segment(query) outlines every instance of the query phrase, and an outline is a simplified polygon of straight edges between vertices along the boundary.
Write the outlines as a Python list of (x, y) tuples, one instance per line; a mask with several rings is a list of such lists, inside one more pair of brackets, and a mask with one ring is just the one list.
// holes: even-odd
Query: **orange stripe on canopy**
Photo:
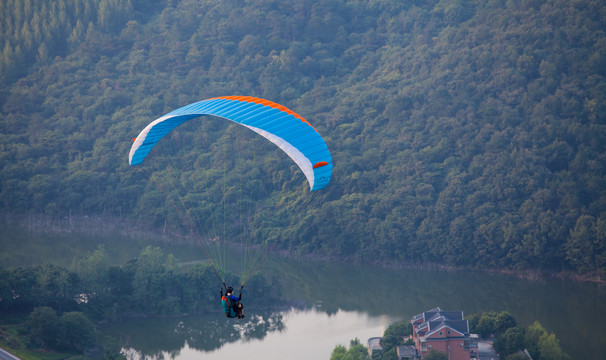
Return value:
[(322, 162), (319, 162), (313, 165), (314, 170), (316, 168), (317, 168), (328, 165), (328, 162), (324, 161), (320, 161)]
[(259, 98), (248, 96), (224, 96), (222, 97), (211, 98), (214, 99), (222, 99), (249, 102), (271, 107), (277, 109), (295, 117), (299, 119), (317, 131), (314, 126), (309, 123), (308, 121), (298, 114), (291, 110), (286, 107), (271, 101)]

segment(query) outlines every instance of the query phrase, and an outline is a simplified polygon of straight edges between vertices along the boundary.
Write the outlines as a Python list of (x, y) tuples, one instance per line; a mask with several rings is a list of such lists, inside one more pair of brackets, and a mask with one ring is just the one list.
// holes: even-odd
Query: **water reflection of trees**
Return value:
[(211, 330), (205, 334), (200, 332), (196, 333), (200, 327), (196, 326), (189, 327), (184, 324), (183, 329), (183, 333), (187, 335), (187, 340), (190, 347), (199, 350), (208, 351), (220, 348), (226, 343), (242, 340), (263, 339), (269, 332), (282, 331), (284, 328), (283, 317), (281, 313), (271, 313), (263, 315), (255, 315), (249, 318), (242, 320), (235, 320), (222, 318), (214, 321), (208, 324), (198, 324), (208, 328), (210, 324)]
[(224, 344), (255, 339), (262, 339), (270, 332), (283, 331), (285, 327), (282, 312), (256, 314), (242, 320), (228, 319), (220, 314), (215, 314), (164, 319), (154, 319), (140, 320), (107, 326), (102, 332), (112, 337), (119, 337), (128, 359), (155, 359), (174, 358), (186, 345), (193, 349), (204, 352), (209, 352), (221, 348)]

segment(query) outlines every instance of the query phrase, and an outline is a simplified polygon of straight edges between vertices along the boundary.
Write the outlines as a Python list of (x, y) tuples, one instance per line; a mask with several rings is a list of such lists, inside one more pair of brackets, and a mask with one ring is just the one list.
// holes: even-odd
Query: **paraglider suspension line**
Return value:
[[(257, 272), (260, 266), (266, 259), (277, 243), (282, 238), (284, 234), (292, 225), (296, 219), (298, 219), (302, 211), (305, 206), (299, 206), (299, 210), (297, 212), (296, 216), (292, 216), (289, 225), (284, 228), (281, 232), (279, 236), (277, 236), (268, 250), (264, 254), (261, 260), (256, 262), (254, 266), (252, 271), (245, 276), (242, 281), (242, 288), (251, 275)], [(313, 192), (308, 196), (306, 196), (306, 203), (309, 203), (312, 196), (313, 196)]]
[[(149, 176), (149, 179), (160, 188), (179, 215), (186, 224), (190, 232), (204, 253), (207, 258), (210, 262), (213, 268), (219, 277), (224, 283), (224, 277), (222, 276), (215, 263), (211, 258), (202, 244), (199, 237), (194, 230), (194, 226), (191, 220), (186, 216), (183, 213), (175, 203), (170, 195), (162, 185), (158, 182), (153, 179), (153, 176)], [(138, 169), (142, 172), (144, 170)]]

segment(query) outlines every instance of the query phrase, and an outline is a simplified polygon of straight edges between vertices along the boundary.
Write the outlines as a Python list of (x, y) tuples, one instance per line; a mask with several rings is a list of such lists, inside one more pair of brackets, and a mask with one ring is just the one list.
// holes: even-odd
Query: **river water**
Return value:
[(367, 265), (286, 259), (273, 256), (263, 271), (278, 273), (283, 277), (285, 294), (296, 306), (289, 310), (276, 313), (250, 312), (244, 321), (228, 319), (220, 313), (164, 319), (135, 320), (118, 324), (111, 324), (102, 329), (103, 334), (121, 340), (129, 359), (224, 359), (230, 357), (253, 359), (329, 359), (335, 345), (349, 346), (350, 340), (358, 338), (365, 346), (368, 338), (382, 335), (386, 327), (393, 322), (410, 319), (414, 315), (438, 306), (444, 310), (461, 310), (466, 314), (488, 311), (509, 311), (523, 326), (538, 321), (550, 332), (555, 333), (564, 349), (574, 359), (602, 359), (606, 351), (606, 291), (595, 284), (548, 279), (542, 280), (525, 280), (513, 276), (464, 271), (451, 271), (398, 269)]

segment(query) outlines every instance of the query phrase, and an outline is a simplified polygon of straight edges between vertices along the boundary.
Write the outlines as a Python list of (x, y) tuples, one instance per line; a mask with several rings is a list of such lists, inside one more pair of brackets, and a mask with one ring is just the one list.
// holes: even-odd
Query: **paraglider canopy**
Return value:
[(204, 100), (190, 104), (175, 110), (153, 121), (135, 138), (129, 154), (129, 165), (139, 165), (162, 137), (181, 124), (191, 119), (206, 115), (211, 115), (221, 117), (249, 128), (278, 146), (295, 162), (305, 175), (312, 191), (322, 189), (329, 183), (332, 173), (332, 158), (324, 140), (312, 125), (302, 117), (288, 108), (273, 102), (259, 98), (244, 96), (229, 96)]

